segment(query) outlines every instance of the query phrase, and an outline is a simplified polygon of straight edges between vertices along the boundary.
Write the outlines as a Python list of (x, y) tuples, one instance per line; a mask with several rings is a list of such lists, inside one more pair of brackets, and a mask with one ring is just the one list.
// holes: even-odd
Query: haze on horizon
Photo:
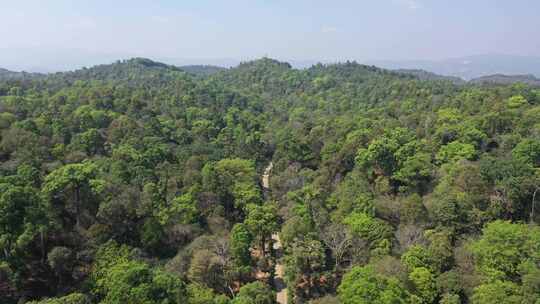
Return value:
[(288, 1), (284, 0), (175, 1), (171, 0), (151, 1), (80, 1), (54, 0), (48, 1), (28, 0), (24, 1), (0, 0), (0, 17), (3, 22), (0, 32), (0, 67), (15, 70), (40, 71), (54, 71), (71, 69), (133, 57), (146, 57), (173, 64), (221, 64), (266, 56), (283, 60), (304, 61), (333, 61), (356, 60), (360, 62), (379, 60), (434, 60), (480, 54), (508, 54), (540, 57), (540, 19), (536, 17), (540, 9), (540, 2), (535, 0), (478, 0), (474, 1), (396, 0), (364, 1), (342, 0), (329, 1), (309, 0)]

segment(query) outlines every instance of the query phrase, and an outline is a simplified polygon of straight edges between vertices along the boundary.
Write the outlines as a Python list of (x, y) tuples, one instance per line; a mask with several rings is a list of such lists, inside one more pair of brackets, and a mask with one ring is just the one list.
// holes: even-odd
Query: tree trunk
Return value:
[(44, 238), (43, 228), (41, 228), (40, 231), (40, 240), (41, 254), (42, 264), (44, 264), (46, 259), (45, 249)]
[(534, 220), (535, 204), (535, 198), (537, 193), (540, 188), (536, 188), (533, 194), (532, 203), (530, 218), (530, 223), (532, 224)]
[(76, 227), (77, 229), (80, 228), (80, 186), (77, 185), (75, 188), (75, 203), (76, 221)]
[(264, 235), (262, 236), (261, 237), (261, 245), (260, 243), (261, 248), (261, 252), (263, 259), (265, 256), (265, 247), (266, 239)]

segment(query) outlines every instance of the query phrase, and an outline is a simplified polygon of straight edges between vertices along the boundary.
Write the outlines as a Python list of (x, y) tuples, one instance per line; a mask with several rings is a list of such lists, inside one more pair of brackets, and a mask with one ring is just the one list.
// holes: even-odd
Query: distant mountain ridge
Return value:
[[(197, 76), (206, 77), (230, 69), (213, 65), (189, 65), (181, 66), (171, 65), (144, 58), (135, 57), (130, 59), (116, 61), (112, 63), (97, 65), (72, 71), (47, 74), (9, 71), (0, 67), (0, 80), (13, 80), (42, 78), (47, 76), (62, 79), (66, 81), (72, 81), (76, 79), (99, 79), (103, 80), (120, 79), (128, 79), (133, 82), (155, 81), (159, 78), (175, 77), (180, 74), (191, 74)], [(441, 74), (419, 68), (412, 68), (390, 69), (388, 65), (378, 66), (357, 64), (367, 69), (371, 68), (416, 78), (425, 81), (448, 81), (458, 85), (472, 84), (485, 85), (505, 85), (517, 83), (522, 83), (540, 87), (540, 79), (532, 74), (514, 74), (514, 75), (498, 73), (486, 75), (469, 79), (445, 74)], [(242, 62), (234, 68), (241, 71), (256, 69), (258, 74), (266, 66), (275, 66), (281, 69), (291, 69), (294, 65), (268, 58), (263, 58), (257, 60)], [(342, 66), (353, 63), (341, 63), (323, 64), (319, 63), (311, 65), (307, 70), (313, 70), (322, 67)]]
[(531, 74), (527, 75), (514, 75), (496, 74), (483, 76), (471, 79), (467, 81), (458, 77), (441, 75), (423, 70), (415, 69), (400, 69), (392, 71), (400, 74), (411, 75), (419, 80), (434, 81), (449, 81), (458, 85), (470, 84), (489, 85), (508, 85), (518, 83), (523, 83), (528, 85), (540, 87), (540, 79)]
[(0, 80), (21, 79), (32, 78), (37, 77), (44, 76), (44, 74), (37, 73), (19, 72), (11, 71), (6, 69), (0, 68)]
[(512, 75), (523, 75), (530, 74), (540, 78), (540, 57), (505, 55), (478, 55), (474, 56), (470, 56), (446, 59), (437, 61), (421, 60), (391, 61), (371, 61), (367, 63), (384, 68), (393, 70), (404, 69), (418, 69), (427, 71), (442, 75), (453, 76), (468, 80), (480, 77), (497, 74)]
[(398, 69), (393, 71), (398, 73), (401, 74), (411, 75), (421, 80), (437, 80), (448, 81), (452, 82), (456, 84), (462, 84), (466, 83), (466, 81), (459, 77), (451, 76), (440, 75), (435, 73), (423, 70), (417, 69)]
[(530, 85), (536, 86), (540, 86), (540, 79), (532, 75), (511, 75), (496, 74), (492, 75), (484, 76), (473, 79), (468, 82), (478, 84), (503, 84), (524, 83)]

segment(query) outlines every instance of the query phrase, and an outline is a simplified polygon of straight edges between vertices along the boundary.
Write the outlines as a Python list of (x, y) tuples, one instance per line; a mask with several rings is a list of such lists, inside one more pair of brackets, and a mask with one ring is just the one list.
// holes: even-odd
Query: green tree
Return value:
[(520, 95), (517, 95), (510, 97), (507, 102), (508, 107), (512, 109), (516, 109), (521, 107), (527, 104), (528, 103), (526, 99), (522, 96)]
[(191, 191), (190, 191), (176, 197), (170, 201), (167, 205), (160, 208), (157, 212), (159, 220), (162, 225), (169, 225), (174, 223), (189, 224), (196, 223), (199, 216), (199, 213), (196, 207), (196, 199), (194, 198), (195, 194)]
[(425, 191), (430, 179), (433, 172), (433, 167), (431, 163), (431, 156), (427, 153), (419, 153), (408, 157), (400, 163), (400, 168), (393, 176), (394, 179), (402, 183), (404, 189), (416, 190), (421, 192)]
[(519, 287), (515, 284), (511, 282), (505, 281), (498, 281), (498, 280), (491, 283), (483, 284), (474, 289), (474, 293), (472, 296), (472, 304), (489, 304), (493, 303), (512, 304), (519, 304), (523, 303), (520, 293)]
[(271, 234), (278, 231), (278, 221), (277, 210), (276, 206), (272, 203), (265, 203), (267, 204), (259, 205), (251, 204), (247, 206), (247, 214), (244, 223), (254, 237), (258, 238), (260, 246), (261, 252), (264, 256), (266, 249), (266, 245), (267, 241), (271, 239)]
[(240, 223), (234, 225), (231, 231), (230, 238), (230, 242), (232, 255), (235, 262), (238, 266), (243, 266), (250, 265), (251, 261), (251, 254), (250, 250), (253, 239), (253, 236), (245, 224)]
[(203, 182), (205, 189), (211, 191), (219, 196), (224, 203), (226, 210), (232, 211), (236, 208), (241, 210), (250, 203), (258, 203), (262, 200), (260, 190), (257, 184), (257, 177), (253, 161), (238, 159), (223, 159), (216, 163), (207, 163), (202, 170)]
[(57, 298), (51, 298), (38, 301), (36, 301), (26, 302), (29, 304), (90, 304), (92, 303), (89, 297), (83, 294), (79, 293), (73, 293), (66, 296), (61, 297)]
[(344, 277), (338, 289), (338, 294), (340, 299), (343, 304), (367, 304), (410, 303), (410, 295), (402, 285), (396, 278), (384, 276), (376, 273), (372, 266), (367, 266), (361, 267), (357, 266), (351, 269)]
[(455, 294), (450, 294), (448, 293), (443, 295), (439, 303), (442, 304), (458, 304), (462, 303), (459, 295)]
[(53, 171), (46, 176), (42, 190), (48, 199), (53, 203), (59, 199), (65, 202), (65, 207), (68, 211), (71, 204), (73, 208), (70, 212), (76, 219), (76, 226), (79, 227), (81, 216), (86, 209), (91, 207), (95, 208), (95, 204), (92, 204), (92, 198), (103, 190), (104, 181), (97, 178), (98, 173), (98, 169), (97, 165), (89, 161), (81, 163), (65, 165)]
[(205, 287), (201, 285), (192, 283), (187, 286), (187, 292), (188, 296), (187, 303), (190, 304), (225, 304), (230, 303), (226, 297), (216, 295), (212, 289)]
[(104, 139), (101, 133), (96, 129), (90, 129), (86, 131), (76, 135), (73, 139), (70, 145), (70, 148), (79, 150), (83, 151), (89, 155), (94, 155), (102, 151), (104, 143)]
[(425, 304), (433, 303), (437, 297), (438, 293), (435, 279), (435, 275), (427, 268), (423, 267), (418, 267), (413, 269), (409, 275), (409, 279), (411, 280), (414, 285), (415, 293), (420, 299), (422, 303), (427, 303)]
[(179, 279), (171, 275), (158, 270), (153, 270), (145, 263), (134, 261), (120, 262), (109, 269), (100, 283), (105, 295), (101, 303), (107, 304), (134, 303), (148, 304), (159, 303), (164, 303), (168, 304), (179, 303), (185, 296), (184, 285)]
[[(5, 259), (9, 260), (12, 257), (26, 252), (26, 247), (33, 242), (36, 236), (41, 235), (41, 242), (48, 225), (48, 220), (45, 209), (40, 198), (34, 189), (27, 187), (15, 186), (7, 184), (0, 184), (0, 251)], [(42, 242), (40, 245), (42, 252), (45, 248)]]
[(450, 163), (455, 162), (462, 159), (470, 160), (474, 160), (476, 158), (477, 154), (475, 147), (472, 144), (462, 143), (458, 141), (454, 141), (444, 146), (442, 146), (436, 156), (437, 161), (441, 163)]
[(231, 304), (272, 304), (276, 303), (275, 299), (276, 297), (274, 292), (265, 284), (261, 282), (252, 282), (254, 283), (249, 283), (241, 287), (237, 295), (231, 302)]
[(507, 221), (499, 221), (490, 222), (483, 230), (482, 238), (475, 242), (472, 246), (472, 250), (476, 259), (478, 269), (490, 280), (507, 280), (518, 277), (520, 272), (520, 265), (528, 259), (533, 259), (540, 262), (538, 253), (540, 248), (540, 229), (536, 226), (531, 227), (524, 224), (514, 224)]
[(512, 152), (513, 157), (531, 165), (535, 167), (540, 167), (540, 140), (536, 139), (525, 139), (516, 145)]
[(401, 128), (396, 128), (387, 132), (381, 137), (372, 141), (367, 149), (360, 149), (357, 154), (356, 159), (357, 164), (361, 167), (372, 167), (377, 172), (381, 172), (388, 176), (392, 175), (398, 166), (398, 160), (396, 154), (401, 147), (413, 140), (413, 136), (407, 129)]
[(291, 248), (288, 249), (289, 253), (285, 257), (285, 276), (287, 284), (297, 297), (304, 299), (310, 297), (312, 289), (324, 288), (324, 286), (320, 286), (315, 282), (320, 282), (321, 277), (325, 266), (325, 257), (324, 246), (320, 241), (307, 239), (301, 241), (297, 241), (292, 244)]
[(404, 265), (411, 271), (417, 268), (424, 268), (432, 270), (433, 268), (433, 259), (429, 252), (427, 248), (419, 245), (414, 245), (409, 247), (407, 251), (401, 256), (401, 260)]
[(55, 247), (47, 254), (47, 260), (49, 265), (54, 271), (59, 278), (59, 285), (62, 286), (65, 279), (70, 279), (72, 269), (74, 265), (75, 260), (72, 250), (66, 247), (62, 247)]
[[(353, 235), (357, 235), (367, 241), (371, 249), (380, 248), (386, 247), (387, 242), (392, 236), (392, 229), (388, 224), (381, 220), (368, 215), (364, 213), (354, 213), (345, 218), (344, 223), (348, 226), (351, 231)], [(391, 248), (385, 248), (388, 250)]]

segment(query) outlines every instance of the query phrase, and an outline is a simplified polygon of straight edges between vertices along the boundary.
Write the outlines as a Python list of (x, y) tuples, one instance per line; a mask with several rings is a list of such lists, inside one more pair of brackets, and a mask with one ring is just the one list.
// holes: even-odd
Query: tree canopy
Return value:
[[(290, 64), (267, 58), (242, 63), (235, 68), (190, 72), (141, 57), (64, 73), (0, 79), (0, 303), (52, 303), (275, 304), (276, 292), (287, 290), (289, 304), (298, 303), (524, 303), (539, 304), (540, 281), (540, 89), (525, 84), (487, 85), (426, 79), (351, 62), (315, 65), (306, 69), (294, 69)], [(261, 180), (266, 171), (269, 186)]]

